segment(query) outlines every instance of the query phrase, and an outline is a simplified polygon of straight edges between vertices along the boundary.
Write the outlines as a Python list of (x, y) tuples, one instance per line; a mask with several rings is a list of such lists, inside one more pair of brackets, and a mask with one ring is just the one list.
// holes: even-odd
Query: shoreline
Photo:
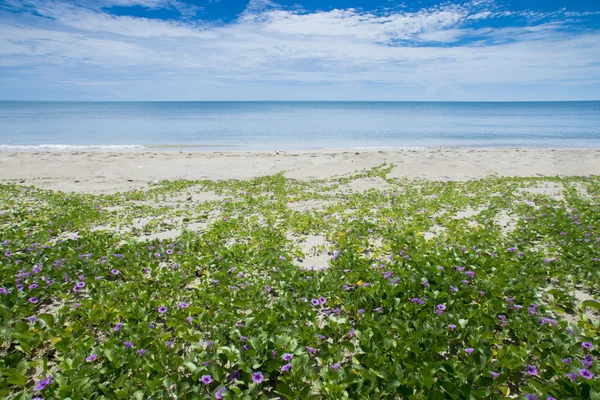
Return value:
[(319, 179), (348, 175), (386, 163), (395, 165), (389, 177), (397, 178), (441, 180), (445, 181), (478, 179), (493, 175), (504, 176), (600, 175), (600, 148), (578, 149), (493, 149), (376, 151), (335, 151), (329, 150), (276, 152), (272, 151), (220, 151), (202, 152), (180, 151), (135, 151), (131, 152), (97, 151), (76, 151), (0, 152), (0, 183), (15, 182), (55, 190), (94, 193), (106, 193), (144, 187), (154, 180), (174, 180), (178, 179), (201, 180), (249, 179), (282, 172), (288, 178), (304, 180)]

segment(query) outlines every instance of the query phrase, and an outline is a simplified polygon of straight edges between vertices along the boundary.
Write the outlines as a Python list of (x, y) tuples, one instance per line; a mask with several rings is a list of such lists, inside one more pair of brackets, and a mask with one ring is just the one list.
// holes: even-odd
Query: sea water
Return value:
[(600, 147), (600, 102), (587, 101), (583, 102), (26, 102), (0, 101), (0, 150), (35, 150), (39, 149), (74, 150), (97, 149), (141, 149), (148, 147), (160, 149), (228, 150), (381, 149), (435, 147)]

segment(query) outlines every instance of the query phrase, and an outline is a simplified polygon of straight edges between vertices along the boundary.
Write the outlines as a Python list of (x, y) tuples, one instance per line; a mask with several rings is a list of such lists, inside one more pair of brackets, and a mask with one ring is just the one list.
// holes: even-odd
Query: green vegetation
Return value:
[[(372, 399), (488, 399), (513, 398), (600, 399), (599, 332), (600, 242), (600, 177), (491, 178), (465, 182), (414, 181), (387, 179), (392, 166), (384, 165), (349, 177), (315, 181), (294, 181), (280, 174), (247, 181), (174, 181), (124, 193), (96, 195), (54, 192), (11, 184), (0, 185), (0, 399), (197, 399), (201, 398)], [(321, 266), (301, 265), (310, 253), (326, 260)], [(211, 193), (215, 200), (195, 202), (186, 199), (199, 193)], [(363, 192), (350, 190), (357, 181), (378, 186)], [(320, 242), (311, 250), (302, 245), (308, 236)]]

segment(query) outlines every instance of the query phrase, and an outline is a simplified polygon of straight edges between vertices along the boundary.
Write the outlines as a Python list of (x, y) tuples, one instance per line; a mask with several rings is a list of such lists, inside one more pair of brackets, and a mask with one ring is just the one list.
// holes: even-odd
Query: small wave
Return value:
[(88, 150), (116, 150), (137, 149), (141, 149), (147, 147), (142, 145), (76, 145), (54, 144), (41, 144), (39, 145), (0, 145), (0, 150), (7, 150), (20, 151), (27, 150), (31, 151), (42, 150), (65, 151), (79, 150), (83, 151)]

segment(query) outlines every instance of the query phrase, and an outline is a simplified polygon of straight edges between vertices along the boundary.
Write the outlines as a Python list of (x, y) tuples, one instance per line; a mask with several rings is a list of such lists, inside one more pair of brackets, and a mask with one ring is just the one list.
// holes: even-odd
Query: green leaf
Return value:
[(144, 392), (140, 390), (139, 390), (134, 393), (135, 400), (144, 400)]
[(10, 384), (21, 386), (23, 386), (27, 383), (28, 379), (27, 377), (15, 370), (8, 378), (7, 381)]
[(587, 300), (583, 302), (582, 303), (582, 307), (585, 308), (591, 308), (600, 309), (600, 302), (599, 302), (592, 300)]

